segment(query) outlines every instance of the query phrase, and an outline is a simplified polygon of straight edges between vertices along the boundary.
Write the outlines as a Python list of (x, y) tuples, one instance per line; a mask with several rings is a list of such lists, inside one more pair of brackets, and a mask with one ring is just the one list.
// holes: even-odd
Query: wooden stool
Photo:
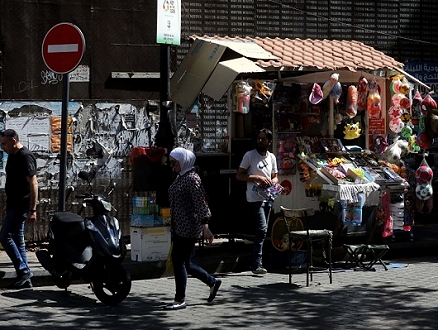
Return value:
[(384, 255), (388, 252), (390, 246), (384, 245), (367, 245), (363, 244), (359, 245), (350, 245), (344, 244), (343, 246), (347, 253), (350, 260), (355, 263), (358, 268), (367, 271), (375, 271), (374, 265), (379, 263), (383, 266), (385, 270), (389, 270), (388, 269), (385, 263), (382, 259)]
[[(332, 284), (332, 263), (331, 252), (332, 248), (333, 232), (327, 229), (317, 230), (308, 229), (307, 218), (315, 214), (315, 210), (311, 208), (294, 209), (290, 209), (280, 206), (286, 226), (289, 228), (288, 218), (299, 218), (304, 220), (304, 230), (288, 230), (289, 238), (289, 251), (292, 251), (292, 242), (299, 240), (306, 242), (308, 250), (306, 258), (307, 262), (307, 272), (306, 285), (309, 286), (309, 277), (311, 282), (313, 279), (313, 274), (315, 270), (313, 266), (313, 242), (325, 241), (328, 255), (328, 267), (330, 284)], [(290, 264), (289, 271), (289, 284), (292, 284), (292, 268)]]

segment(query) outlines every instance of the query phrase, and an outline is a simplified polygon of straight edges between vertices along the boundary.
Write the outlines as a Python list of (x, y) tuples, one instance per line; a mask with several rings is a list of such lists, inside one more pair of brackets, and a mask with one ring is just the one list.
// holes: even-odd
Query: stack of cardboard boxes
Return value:
[(134, 196), (132, 202), (133, 212), (131, 216), (131, 226), (130, 230), (131, 248), (131, 260), (136, 261), (153, 261), (166, 260), (170, 246), (171, 241), (170, 228), (170, 209), (166, 208), (159, 209), (155, 202), (154, 193), (152, 192), (145, 196)]

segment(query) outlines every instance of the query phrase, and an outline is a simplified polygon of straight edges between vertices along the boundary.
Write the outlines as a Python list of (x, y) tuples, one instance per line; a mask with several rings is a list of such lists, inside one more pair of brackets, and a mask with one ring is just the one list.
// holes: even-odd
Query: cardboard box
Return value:
[(155, 218), (154, 214), (147, 214), (149, 215), (143, 214), (132, 214), (131, 217), (131, 221), (130, 223), (131, 227), (153, 227), (155, 224)]
[[(219, 100), (225, 93), (239, 73), (252, 72), (264, 72), (265, 70), (255, 64), (250, 58), (272, 60), (278, 59), (277, 57), (266, 51), (260, 46), (253, 42), (248, 42), (225, 40), (211, 40), (202, 38), (198, 38), (194, 42), (181, 63), (177, 70), (171, 78), (170, 87), (171, 100), (183, 107), (190, 107), (197, 98), (201, 91), (207, 95)], [(220, 62), (222, 58), (224, 61)]]
[(166, 260), (167, 258), (171, 242), (170, 226), (165, 226), (163, 227), (145, 228), (131, 227), (130, 233), (131, 235), (131, 260), (136, 261), (153, 261)]

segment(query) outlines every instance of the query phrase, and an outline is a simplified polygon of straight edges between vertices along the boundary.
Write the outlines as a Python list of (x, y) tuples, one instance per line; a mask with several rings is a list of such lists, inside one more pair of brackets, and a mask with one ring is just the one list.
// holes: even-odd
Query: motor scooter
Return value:
[[(88, 182), (88, 192), (74, 197), (82, 201), (78, 213), (68, 212), (55, 212), (50, 221), (48, 236), (49, 241), (48, 249), (41, 249), (35, 253), (41, 265), (52, 275), (55, 286), (67, 290), (73, 280), (82, 280), (88, 282), (97, 298), (106, 305), (116, 305), (123, 301), (129, 293), (131, 288), (131, 277), (129, 272), (122, 264), (126, 254), (126, 250), (118, 220), (108, 214), (113, 208), (107, 198), (115, 189), (114, 183), (107, 195), (94, 194), (92, 190), (92, 182), (97, 172), (93, 170), (89, 172), (81, 171), (77, 176)], [(92, 216), (81, 217), (82, 212), (89, 206), (92, 210)]]

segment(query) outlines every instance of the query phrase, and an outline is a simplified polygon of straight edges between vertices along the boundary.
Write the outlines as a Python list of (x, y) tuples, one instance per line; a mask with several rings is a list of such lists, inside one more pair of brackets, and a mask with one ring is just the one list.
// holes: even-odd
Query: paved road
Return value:
[(333, 284), (329, 284), (327, 273), (315, 274), (314, 283), (309, 287), (305, 287), (305, 274), (293, 275), (293, 285), (288, 285), (288, 274), (270, 273), (265, 276), (256, 276), (249, 272), (216, 274), (224, 280), (216, 299), (212, 304), (207, 304), (208, 288), (195, 279), (189, 278), (187, 292), (187, 309), (167, 312), (161, 309), (164, 304), (173, 300), (174, 284), (172, 277), (133, 281), (131, 293), (118, 307), (107, 307), (98, 302), (86, 284), (73, 284), (67, 293), (51, 285), (16, 291), (0, 289), (0, 328), (4, 330), (37, 328), (42, 329), (260, 329), (265, 328), (288, 329), (404, 329), (438, 329), (438, 292), (438, 257), (430, 256), (425, 258), (404, 259), (389, 261), (392, 266), (406, 266), (399, 268), (391, 268), (386, 272), (379, 266), (375, 272), (368, 272), (348, 270), (336, 272), (333, 277)]

